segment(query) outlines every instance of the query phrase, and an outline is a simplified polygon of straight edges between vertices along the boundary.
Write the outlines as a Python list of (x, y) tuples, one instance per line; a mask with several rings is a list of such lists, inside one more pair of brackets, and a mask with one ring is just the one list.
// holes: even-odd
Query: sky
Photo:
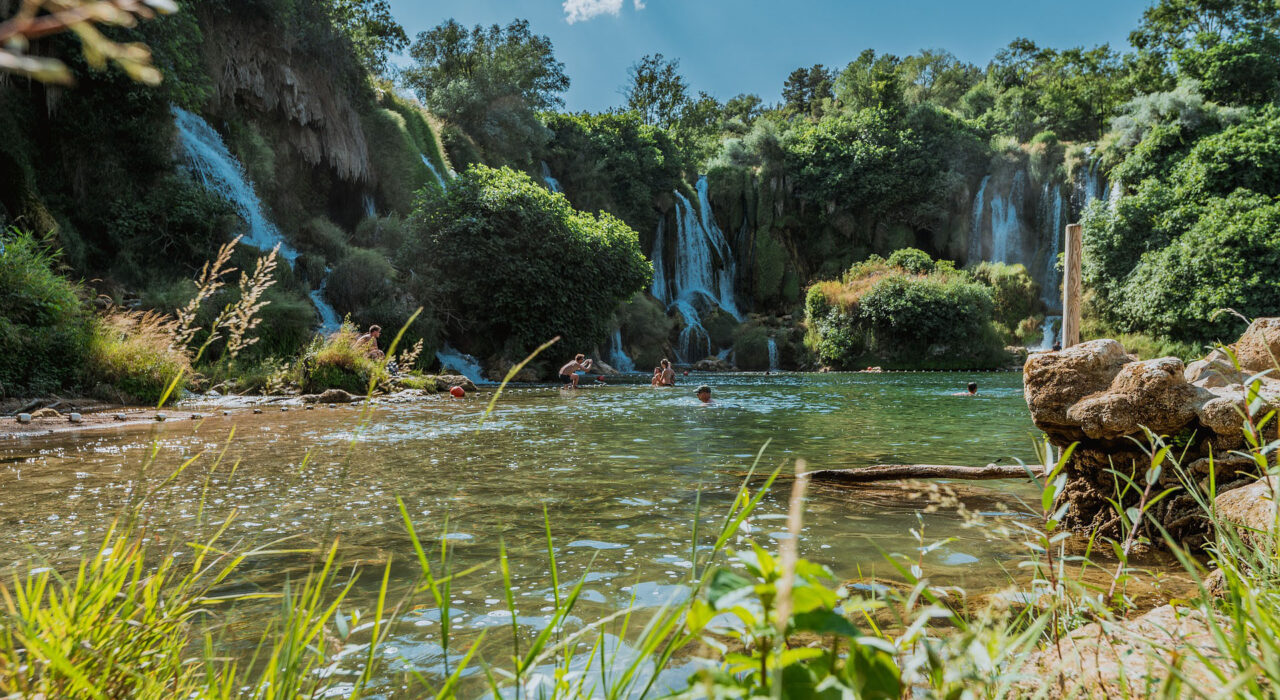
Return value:
[(549, 36), (572, 84), (564, 97), (568, 111), (598, 111), (621, 104), (628, 68), (646, 54), (659, 53), (678, 60), (693, 93), (704, 90), (722, 101), (741, 93), (756, 93), (769, 103), (778, 102), (784, 79), (795, 68), (819, 63), (840, 69), (866, 48), (905, 56), (924, 48), (944, 48), (963, 60), (984, 66), (996, 51), (1020, 35), (1054, 48), (1109, 43), (1114, 48), (1128, 49), (1127, 34), (1137, 25), (1147, 0), (779, 0), (391, 0), (392, 12), (412, 37), (452, 17), (464, 25), (506, 23), (517, 17), (528, 19), (534, 32)]

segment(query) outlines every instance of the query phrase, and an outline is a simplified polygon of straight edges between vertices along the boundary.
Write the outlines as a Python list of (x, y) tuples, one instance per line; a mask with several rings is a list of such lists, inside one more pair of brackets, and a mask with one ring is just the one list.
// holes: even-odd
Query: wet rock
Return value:
[(1123, 367), (1136, 360), (1115, 340), (1093, 340), (1060, 351), (1039, 353), (1029, 356), (1024, 366), (1024, 394), (1036, 426), (1050, 435), (1060, 434), (1069, 441), (1083, 436), (1078, 423), (1067, 416), (1068, 409), (1085, 397), (1106, 390)]
[(21, 424), (30, 424), (32, 421), (32, 415), (29, 413), (19, 413), (16, 418), (17, 422)]
[(42, 408), (32, 412), (31, 416), (36, 419), (55, 418), (61, 418), (63, 415), (53, 408)]
[(190, 420), (199, 420), (205, 417), (201, 414), (197, 413), (194, 413), (190, 415)]
[(291, 408), (287, 406), (281, 406), (280, 409), (281, 412), (288, 412)]
[(117, 421), (125, 421), (128, 417), (124, 414), (120, 413), (113, 414), (113, 419)]
[(316, 402), (332, 404), (341, 403), (351, 403), (357, 398), (348, 392), (340, 389), (333, 389), (331, 388), (323, 392), (316, 397)]
[(314, 405), (309, 403), (304, 406), (304, 410), (314, 410), (315, 406)]
[(1276, 500), (1280, 493), (1280, 477), (1270, 476), (1243, 487), (1228, 491), (1217, 496), (1214, 502), (1218, 517), (1237, 528), (1237, 532), (1244, 542), (1259, 545), (1267, 544), (1274, 539), (1277, 514)]
[(333, 409), (337, 407), (337, 405), (333, 403), (329, 403), (331, 404), (328, 404), (328, 408)]
[(255, 408), (252, 410), (254, 414), (261, 414), (263, 413), (263, 409), (259, 408)]
[(83, 419), (81, 414), (76, 412), (68, 413), (68, 418), (69, 422), (75, 424), (82, 423)]
[(223, 410), (222, 413), (223, 416), (230, 416), (232, 412), (229, 410)]
[(158, 422), (164, 422), (167, 418), (164, 413), (158, 413), (154, 415), (154, 420)]
[(725, 360), (717, 357), (708, 357), (696, 362), (693, 366), (693, 370), (701, 372), (720, 372), (732, 370), (732, 365)]
[(1176, 663), (1184, 684), (1191, 687), (1210, 688), (1221, 687), (1221, 682), (1208, 665), (1220, 656), (1209, 622), (1201, 611), (1164, 605), (1134, 619), (1126, 621), (1093, 623), (1077, 629), (1057, 645), (1051, 643), (1030, 657), (1025, 673), (1036, 680), (1024, 682), (1022, 689), (1037, 697), (1069, 698), (1156, 697), (1171, 674), (1170, 665)]
[(464, 376), (460, 375), (440, 375), (435, 378), (437, 388), (441, 391), (448, 391), (455, 387), (460, 387), (469, 393), (477, 391), (477, 387), (471, 380)]

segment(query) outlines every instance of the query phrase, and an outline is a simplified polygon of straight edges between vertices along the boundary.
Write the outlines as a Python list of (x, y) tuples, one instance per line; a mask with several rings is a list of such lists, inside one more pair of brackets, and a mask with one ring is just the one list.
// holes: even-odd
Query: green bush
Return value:
[(603, 344), (611, 330), (611, 315), (618, 305), (649, 285), (652, 269), (640, 250), (636, 233), (610, 214), (591, 215), (574, 210), (563, 196), (553, 194), (522, 172), (474, 166), (456, 180), (444, 196), (425, 191), (410, 222), (410, 235), (398, 258), (398, 266), (408, 273), (407, 289), (418, 299), (432, 303), (450, 323), (449, 336), (466, 351), (484, 357), (495, 353), (508, 358), (522, 358), (539, 345), (559, 334), (562, 352)]
[(318, 252), (327, 260), (331, 262), (341, 259), (349, 246), (347, 234), (336, 224), (325, 216), (317, 216), (307, 221), (299, 232), (298, 241), (302, 246)]
[(1023, 320), (1043, 312), (1043, 303), (1040, 297), (1040, 288), (1023, 265), (983, 261), (971, 271), (974, 279), (986, 286), (990, 290), (993, 302), (994, 320), (1011, 333), (1015, 333)]
[(744, 324), (738, 328), (734, 335), (733, 342), (733, 353), (735, 365), (740, 369), (757, 371), (769, 369), (768, 343), (769, 329), (756, 324)]
[(25, 233), (12, 230), (0, 235), (0, 395), (16, 396), (52, 392), (73, 385), (80, 377), (87, 359), (93, 324), (91, 315), (80, 297), (81, 288), (57, 273), (58, 254), (43, 241)]
[(327, 337), (316, 336), (303, 354), (301, 365), (302, 389), (309, 393), (319, 393), (331, 388), (341, 389), (354, 394), (366, 394), (372, 381), (375, 387), (387, 377), (379, 363), (369, 358), (367, 349), (355, 345), (360, 334), (351, 324), (344, 324), (339, 331)]
[(661, 305), (644, 293), (637, 293), (629, 302), (621, 305), (617, 311), (618, 325), (629, 347), (629, 353), (637, 367), (642, 370), (656, 366), (665, 355), (665, 348), (675, 326), (675, 320), (667, 314)]
[(929, 254), (921, 250), (913, 248), (902, 248), (892, 252), (887, 262), (892, 267), (898, 268), (913, 274), (922, 275), (932, 273), (935, 267), (935, 262)]
[(149, 404), (157, 403), (172, 383), (175, 392), (169, 396), (176, 399), (187, 384), (191, 373), (190, 362), (185, 352), (171, 347), (172, 335), (164, 318), (155, 314), (113, 313), (96, 322), (92, 337), (87, 368), (88, 384), (105, 384), (117, 393), (110, 398)]

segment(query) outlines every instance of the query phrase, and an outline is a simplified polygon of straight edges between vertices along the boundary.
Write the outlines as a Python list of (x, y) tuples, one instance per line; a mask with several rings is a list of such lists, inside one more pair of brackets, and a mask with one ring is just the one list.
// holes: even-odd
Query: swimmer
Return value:
[(978, 386), (976, 382), (969, 382), (967, 385), (967, 392), (959, 392), (952, 395), (956, 396), (976, 396), (978, 391)]
[(696, 390), (695, 395), (701, 403), (701, 405), (708, 406), (715, 405), (714, 401), (711, 397), (711, 388), (707, 385), (701, 385)]
[(653, 373), (651, 380), (651, 387), (657, 387), (662, 386), (662, 370), (661, 366), (659, 366), (654, 368)]
[(675, 372), (669, 360), (664, 358), (662, 359), (660, 364), (662, 368), (661, 379), (661, 386), (675, 386)]

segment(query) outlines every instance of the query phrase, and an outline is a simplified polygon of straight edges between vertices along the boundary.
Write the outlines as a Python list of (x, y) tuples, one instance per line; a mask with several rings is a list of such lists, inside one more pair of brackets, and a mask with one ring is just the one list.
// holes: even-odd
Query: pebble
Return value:
[(254, 408), (253, 411), (254, 414), (262, 414), (263, 410), (260, 408)]
[(222, 413), (222, 415), (226, 416), (230, 416), (231, 415), (231, 411), (229, 410), (223, 410)]
[(69, 422), (74, 423), (82, 423), (82, 418), (81, 413), (73, 412), (68, 414), (68, 418)]
[(123, 421), (127, 420), (127, 415), (120, 413), (118, 413), (113, 416), (114, 420), (119, 421)]
[(205, 417), (201, 414), (197, 413), (193, 413), (190, 417), (191, 420), (199, 420)]
[(336, 404), (332, 403), (331, 403), (327, 406), (331, 409), (332, 409), (336, 408)]
[(31, 423), (32, 419), (31, 414), (27, 413), (19, 413), (17, 416), (17, 421), (21, 424), (27, 424)]
[(157, 413), (154, 418), (157, 421), (162, 422), (166, 420), (166, 415), (162, 413)]
[(290, 410), (289, 407), (285, 406), (282, 406), (280, 409), (281, 412), (286, 412)]
[(304, 406), (304, 410), (314, 410), (314, 405), (308, 404)]

